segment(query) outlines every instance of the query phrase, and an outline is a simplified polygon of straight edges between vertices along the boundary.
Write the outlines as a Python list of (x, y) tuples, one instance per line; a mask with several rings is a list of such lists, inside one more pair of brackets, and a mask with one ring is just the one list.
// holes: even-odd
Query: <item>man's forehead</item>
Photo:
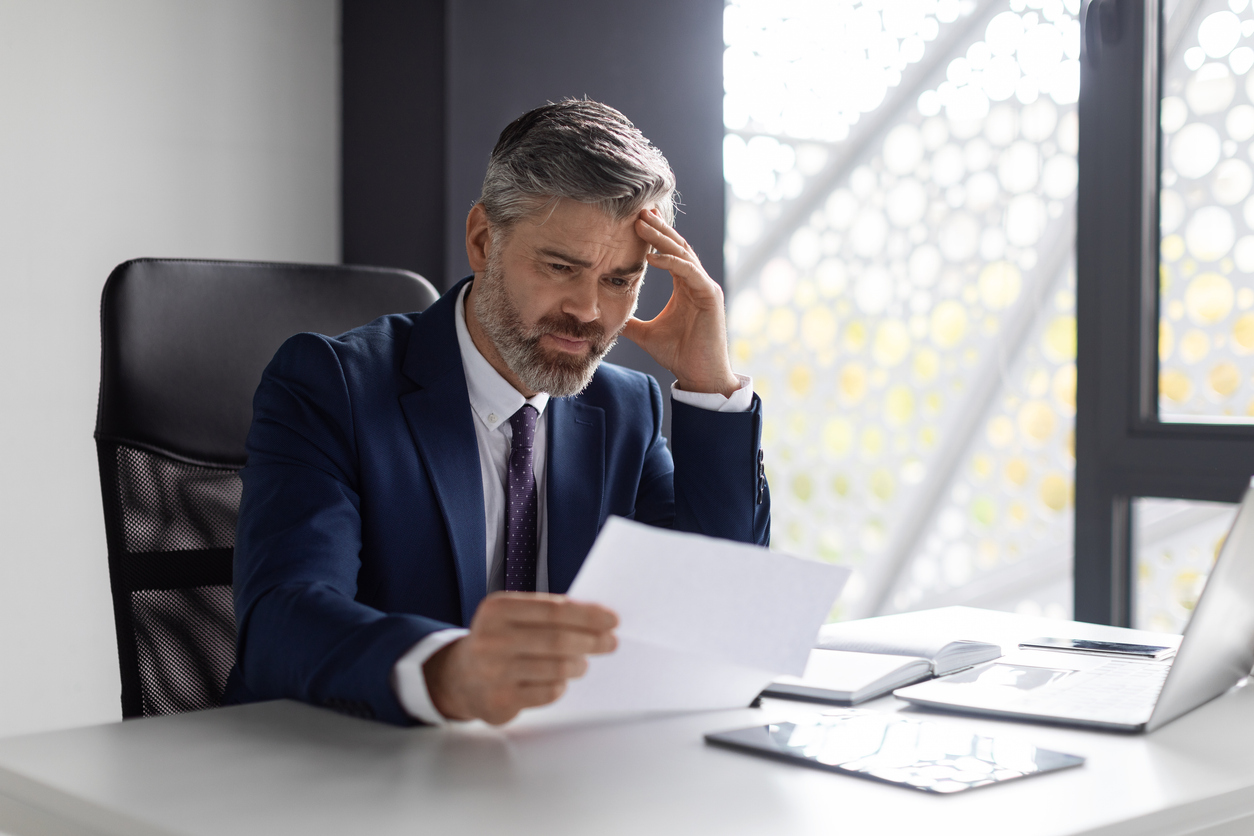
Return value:
[(598, 206), (563, 197), (554, 197), (539, 203), (536, 209), (521, 218), (515, 223), (519, 226), (532, 226), (542, 230), (559, 226), (565, 228), (582, 227), (592, 230), (607, 230), (632, 228), (638, 213), (619, 219)]
[(552, 212), (542, 211), (515, 222), (509, 236), (533, 251), (550, 255), (562, 254), (585, 260), (597, 260), (611, 250), (619, 259), (643, 265), (643, 251), (646, 246), (635, 230), (635, 216), (617, 220), (595, 207), (564, 200), (572, 206), (556, 206)]

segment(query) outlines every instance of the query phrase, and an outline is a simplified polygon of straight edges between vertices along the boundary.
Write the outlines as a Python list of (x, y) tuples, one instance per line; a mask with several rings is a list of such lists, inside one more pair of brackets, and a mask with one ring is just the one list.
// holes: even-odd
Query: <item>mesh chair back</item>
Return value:
[(252, 397), (264, 368), (285, 338), (305, 330), (335, 335), (387, 313), (421, 311), (438, 297), (432, 285), (413, 273), (375, 268), (234, 262), (141, 259), (120, 264), (106, 281), (102, 299), (102, 369), (96, 433), (125, 718), (204, 709), (219, 705), (236, 650), (231, 583), (234, 539)]

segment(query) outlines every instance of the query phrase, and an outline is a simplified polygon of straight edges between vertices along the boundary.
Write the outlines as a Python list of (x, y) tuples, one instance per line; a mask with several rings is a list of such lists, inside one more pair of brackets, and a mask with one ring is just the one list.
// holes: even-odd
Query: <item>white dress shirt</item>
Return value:
[[(474, 421), (484, 494), (487, 586), (489, 592), (504, 590), (505, 518), (507, 467), (513, 430), (508, 419), (525, 404), (530, 404), (540, 413), (533, 442), (533, 466), (537, 489), (537, 591), (548, 591), (547, 547), (548, 542), (546, 476), (547, 422), (542, 420), (550, 395), (543, 393), (527, 399), (499, 374), (479, 351), (468, 331), (464, 308), (469, 283), (462, 289), (456, 304), (456, 330)], [(469, 632), (463, 628), (451, 628), (430, 633), (408, 651), (395, 663), (391, 677), (392, 687), (404, 709), (414, 718), (433, 725), (445, 722), (431, 701), (421, 665), (442, 648)], [(672, 400), (713, 411), (742, 413), (751, 409), (753, 392), (751, 378), (738, 375), (742, 386), (729, 398), (717, 393), (690, 393), (671, 385)]]

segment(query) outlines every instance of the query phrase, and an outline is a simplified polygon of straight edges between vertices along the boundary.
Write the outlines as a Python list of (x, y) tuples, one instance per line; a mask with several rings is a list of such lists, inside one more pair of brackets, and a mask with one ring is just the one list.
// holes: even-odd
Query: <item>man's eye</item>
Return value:
[(562, 273), (570, 272), (573, 269), (570, 265), (558, 263), (550, 263), (548, 266), (553, 272)]

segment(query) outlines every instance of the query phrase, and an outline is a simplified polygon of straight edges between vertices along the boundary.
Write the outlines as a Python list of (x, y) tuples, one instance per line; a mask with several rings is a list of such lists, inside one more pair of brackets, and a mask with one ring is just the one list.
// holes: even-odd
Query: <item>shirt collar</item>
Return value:
[(550, 396), (546, 393), (540, 393), (529, 399), (524, 398), (488, 361), (477, 348), (468, 330), (465, 313), (465, 298), (472, 283), (468, 282), (459, 293), (455, 307), (455, 322), (459, 349), (467, 382), (469, 400), (473, 411), (481, 422), (490, 430), (496, 430), (526, 403), (532, 405), (542, 417)]

